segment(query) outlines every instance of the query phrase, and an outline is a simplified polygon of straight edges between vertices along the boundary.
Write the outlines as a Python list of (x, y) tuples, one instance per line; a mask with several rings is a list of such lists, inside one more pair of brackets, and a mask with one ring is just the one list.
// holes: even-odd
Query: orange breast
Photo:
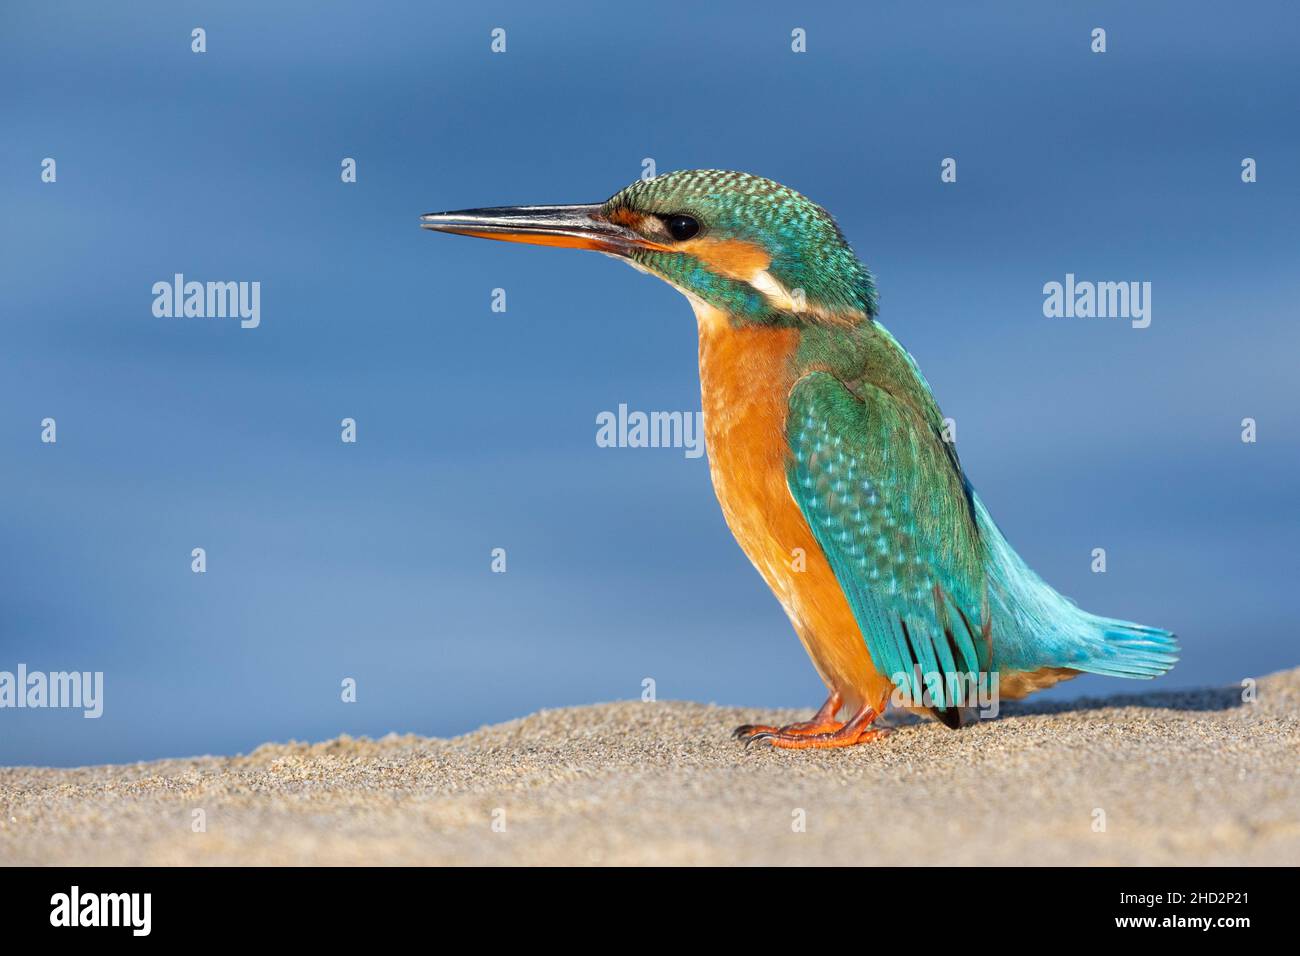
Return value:
[(702, 303), (694, 303), (699, 324), (701, 382), (706, 442), (713, 484), (725, 518), (739, 544), (781, 602), (801, 640), (828, 688), (840, 691), (849, 707), (882, 702), (892, 686), (875, 671), (850, 607), (787, 486), (785, 427), (791, 381), (790, 359), (799, 339), (796, 330), (749, 326), (733, 327), (722, 313)]

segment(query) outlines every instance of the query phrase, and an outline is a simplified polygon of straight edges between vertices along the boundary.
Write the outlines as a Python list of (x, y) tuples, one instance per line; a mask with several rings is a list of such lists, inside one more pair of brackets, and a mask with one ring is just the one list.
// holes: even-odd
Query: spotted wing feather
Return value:
[(855, 383), (854, 391), (826, 371), (802, 377), (790, 391), (787, 436), (791, 452), (787, 474), (789, 487), (848, 599), (877, 670), (919, 702), (927, 690), (937, 716), (951, 723), (955, 704), (948, 675), (986, 673), (992, 664), (983, 555), (971, 495), (951, 446), (924, 412), (868, 383)]

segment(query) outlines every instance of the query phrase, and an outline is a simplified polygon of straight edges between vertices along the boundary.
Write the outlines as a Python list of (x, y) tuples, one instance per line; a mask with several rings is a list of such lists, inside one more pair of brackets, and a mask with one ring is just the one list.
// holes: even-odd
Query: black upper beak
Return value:
[(421, 217), (421, 227), (430, 230), (504, 241), (595, 250), (624, 256), (637, 249), (661, 248), (634, 231), (605, 219), (600, 204), (583, 205), (498, 207), (428, 214)]

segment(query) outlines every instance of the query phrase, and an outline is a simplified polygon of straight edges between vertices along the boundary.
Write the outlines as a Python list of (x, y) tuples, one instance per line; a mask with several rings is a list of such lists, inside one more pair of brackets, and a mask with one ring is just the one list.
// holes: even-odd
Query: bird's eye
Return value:
[(667, 217), (664, 221), (667, 231), (675, 241), (683, 241), (688, 240), (695, 236), (700, 230), (700, 222), (691, 216), (683, 214), (676, 214)]

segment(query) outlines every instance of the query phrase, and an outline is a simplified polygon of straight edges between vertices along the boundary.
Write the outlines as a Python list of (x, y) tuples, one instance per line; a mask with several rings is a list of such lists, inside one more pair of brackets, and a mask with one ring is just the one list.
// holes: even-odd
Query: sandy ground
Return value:
[[(1300, 673), (1300, 669), (1261, 679), (1256, 703), (1242, 703), (1240, 688), (1120, 697), (1053, 706), (1005, 705), (1001, 717), (958, 732), (904, 715), (884, 741), (837, 752), (747, 750), (727, 736), (739, 722), (800, 718), (806, 715), (671, 702), (627, 702), (543, 712), (449, 740), (408, 737), (262, 746), (251, 754), (72, 769), (0, 768), (0, 863), (13, 864), (1105, 864), (1298, 863), (1300, 857)], [(207, 832), (193, 832), (195, 810), (203, 810)]]

